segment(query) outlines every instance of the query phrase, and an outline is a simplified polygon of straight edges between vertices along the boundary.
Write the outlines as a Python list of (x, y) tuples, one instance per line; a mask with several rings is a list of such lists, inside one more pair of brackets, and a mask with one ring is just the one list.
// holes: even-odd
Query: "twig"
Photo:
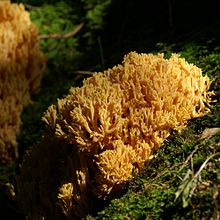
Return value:
[(193, 171), (189, 169), (186, 174), (181, 184), (175, 194), (175, 197), (174, 202), (181, 196), (182, 196), (183, 208), (187, 207), (190, 199), (198, 185), (198, 184), (201, 180), (201, 173), (206, 166), (207, 164), (213, 157), (218, 156), (220, 155), (219, 151), (218, 153), (213, 154), (206, 159), (200, 167), (198, 171), (197, 171), (195, 175)]
[(40, 8), (41, 7), (35, 6), (28, 4), (25, 3), (24, 5), (26, 9), (31, 10), (35, 10)]
[(85, 71), (77, 70), (78, 71), (74, 71), (74, 74), (86, 75), (90, 76), (93, 75), (93, 72), (89, 71)]
[(102, 69), (104, 72), (105, 67), (104, 54), (102, 44), (101, 39), (102, 38), (98, 37), (98, 42), (100, 53), (101, 63)]
[(168, 7), (169, 21), (169, 25), (171, 29), (173, 26), (173, 17), (172, 8), (172, 4), (171, 0), (168, 0)]
[(75, 35), (81, 30), (84, 25), (83, 21), (82, 23), (81, 23), (72, 31), (68, 33), (64, 34), (60, 34), (56, 33), (45, 35), (41, 35), (38, 37), (42, 40), (43, 38), (43, 40), (48, 39), (67, 39), (74, 36)]
[[(144, 185), (145, 188), (151, 185), (152, 185), (153, 182), (158, 179), (164, 176), (168, 173), (172, 172), (173, 171), (169, 171), (165, 170), (166, 171), (163, 171), (157, 175), (157, 176), (150, 180), (149, 181), (148, 183)], [(177, 166), (179, 165), (177, 164), (175, 164), (170, 167), (168, 168), (171, 170)]]
[(193, 151), (191, 153), (186, 159), (183, 164), (179, 170), (179, 172), (186, 166), (190, 159), (192, 159), (192, 158), (194, 154), (198, 149), (201, 145), (197, 145)]
[(195, 175), (194, 178), (196, 178), (200, 175), (201, 171), (205, 168), (206, 165), (213, 157), (218, 156), (220, 155), (220, 153), (218, 152), (214, 154), (213, 154), (206, 159), (201, 166)]

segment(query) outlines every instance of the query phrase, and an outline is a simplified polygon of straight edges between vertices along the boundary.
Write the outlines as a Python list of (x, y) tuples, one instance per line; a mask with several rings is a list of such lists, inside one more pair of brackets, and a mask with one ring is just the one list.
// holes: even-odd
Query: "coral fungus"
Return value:
[(44, 57), (39, 53), (38, 36), (38, 32), (36, 26), (30, 22), (28, 11), (26, 12), (23, 5), (13, 4), (7, 1), (0, 2), (0, 164), (5, 164), (17, 158), (17, 149), (16, 136), (19, 132), (21, 123), (20, 115), (24, 107), (30, 100), (30, 94), (38, 89), (40, 84), (43, 66), (44, 66)]
[(133, 173), (141, 170), (154, 151), (160, 147), (163, 142), (170, 134), (172, 130), (181, 131), (186, 125), (187, 120), (202, 116), (209, 111), (208, 107), (212, 92), (208, 92), (210, 81), (207, 76), (203, 77), (200, 69), (194, 65), (188, 63), (174, 53), (169, 59), (165, 59), (162, 54), (155, 55), (151, 54), (139, 54), (132, 52), (125, 56), (122, 65), (118, 65), (102, 73), (96, 73), (91, 77), (85, 80), (81, 88), (71, 88), (68, 96), (59, 100), (57, 106), (51, 105), (45, 113), (43, 119), (47, 123), (48, 131), (40, 146), (36, 147), (23, 163), (21, 174), (18, 178), (18, 193), (17, 198), (21, 206), (31, 218), (42, 216), (49, 219), (51, 215), (58, 216), (64, 215), (69, 219), (81, 217), (94, 208), (95, 201), (107, 199), (121, 192), (126, 182), (132, 178)]

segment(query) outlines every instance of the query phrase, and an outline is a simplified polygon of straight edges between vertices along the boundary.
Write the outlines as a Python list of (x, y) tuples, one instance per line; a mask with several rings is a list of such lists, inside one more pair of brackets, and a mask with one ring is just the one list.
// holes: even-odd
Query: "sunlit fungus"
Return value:
[(64, 99), (59, 99), (57, 105), (50, 106), (43, 116), (43, 120), (48, 127), (41, 144), (34, 149), (26, 158), (22, 166), (21, 174), (18, 178), (18, 193), (17, 198), (22, 208), (31, 219), (50, 219), (53, 215), (55, 220), (65, 215), (68, 219), (82, 217), (87, 213), (92, 211), (97, 204), (95, 201), (103, 201), (121, 193), (127, 181), (131, 179), (133, 174), (141, 170), (154, 152), (158, 149), (173, 130), (180, 131), (185, 127), (188, 120), (193, 118), (200, 117), (207, 113), (212, 93), (208, 91), (210, 84), (209, 78), (202, 75), (201, 69), (187, 62), (174, 53), (169, 59), (165, 59), (162, 54), (139, 54), (132, 52), (125, 56), (122, 64), (116, 66), (103, 72), (96, 73), (91, 77), (85, 80), (82, 87), (71, 88), (69, 94)]

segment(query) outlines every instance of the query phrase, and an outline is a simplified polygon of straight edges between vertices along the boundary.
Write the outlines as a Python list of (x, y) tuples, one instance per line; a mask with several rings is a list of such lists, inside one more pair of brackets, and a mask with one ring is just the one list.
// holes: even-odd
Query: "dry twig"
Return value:
[(24, 4), (25, 8), (29, 10), (35, 10), (40, 8), (41, 7), (31, 5), (29, 4)]
[(44, 35), (40, 35), (40, 40), (51, 39), (67, 39), (74, 36), (81, 30), (84, 25), (83, 21), (82, 23), (81, 23), (72, 31), (68, 33), (64, 34), (55, 33)]
[(84, 71), (78, 70), (73, 73), (77, 75), (78, 73), (79, 75), (92, 76), (93, 74), (93, 72), (89, 71)]
[(179, 172), (184, 168), (185, 168), (188, 163), (193, 157), (193, 156), (197, 150), (198, 150), (201, 145), (196, 145), (195, 149), (191, 152), (191, 153), (186, 159), (179, 170)]
[(213, 158), (220, 155), (220, 153), (217, 153), (213, 154), (206, 159), (200, 167), (198, 171), (194, 174), (194, 172), (193, 171), (189, 169), (186, 174), (181, 184), (175, 194), (175, 196), (174, 203), (180, 197), (182, 197), (183, 207), (184, 208), (188, 206), (189, 201), (198, 185), (201, 180), (201, 173), (206, 166), (209, 161)]

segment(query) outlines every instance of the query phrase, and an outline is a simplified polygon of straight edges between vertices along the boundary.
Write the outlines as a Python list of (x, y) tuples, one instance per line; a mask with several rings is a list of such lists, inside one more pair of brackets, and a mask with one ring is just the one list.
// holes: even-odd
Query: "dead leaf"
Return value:
[(200, 190), (204, 190), (208, 188), (213, 182), (209, 180), (208, 181), (204, 181), (199, 184), (197, 188)]
[(220, 128), (218, 127), (214, 128), (206, 128), (201, 135), (200, 140), (202, 140), (206, 139), (206, 140), (210, 138), (215, 135), (220, 135)]

